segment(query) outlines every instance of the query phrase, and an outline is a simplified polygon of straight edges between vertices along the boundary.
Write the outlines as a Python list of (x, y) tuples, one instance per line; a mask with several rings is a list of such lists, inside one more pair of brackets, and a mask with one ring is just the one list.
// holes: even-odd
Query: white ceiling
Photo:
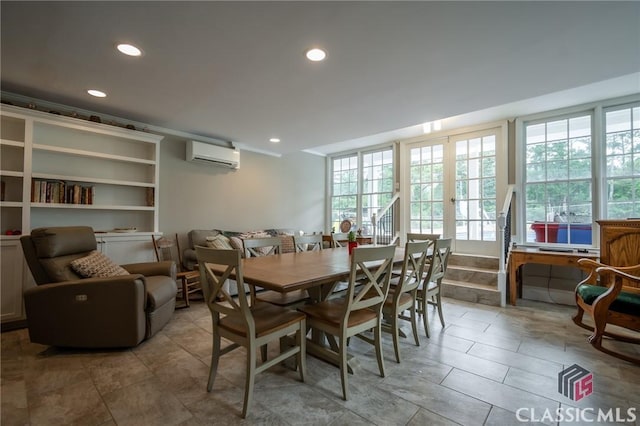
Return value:
[[(163, 2), (15, 2), (1, 1), (1, 66), (2, 90), (202, 136), (236, 142), (237, 146), (281, 154), (303, 150), (327, 153), (417, 134), (423, 122), (457, 116), (473, 119), (477, 111), (499, 111), (505, 117), (536, 109), (538, 101), (556, 99), (557, 103), (541, 103), (546, 108), (574, 104), (598, 96), (620, 95), (640, 92), (640, 2), (398, 2)], [(115, 52), (115, 43), (130, 42), (144, 49), (143, 58), (129, 58)], [(306, 48), (322, 46), (329, 54), (323, 63), (309, 63), (304, 56)], [(98, 99), (85, 94), (90, 87), (108, 92), (108, 98)], [(283, 142), (274, 145), (267, 140), (278, 136)]]

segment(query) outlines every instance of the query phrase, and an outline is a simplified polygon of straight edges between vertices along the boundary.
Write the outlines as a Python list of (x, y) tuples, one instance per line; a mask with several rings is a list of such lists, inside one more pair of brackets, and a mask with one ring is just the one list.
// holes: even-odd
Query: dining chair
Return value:
[[(428, 241), (428, 250), (433, 248), (434, 241), (440, 238), (440, 234), (434, 234), (412, 233), (407, 232), (406, 237), (406, 241), (409, 242), (424, 241)], [(401, 272), (401, 268), (394, 268), (393, 273), (392, 271), (393, 276), (399, 276)], [(427, 254), (426, 263), (428, 264), (430, 261), (430, 254)], [(427, 270), (423, 273), (426, 274)]]
[[(263, 302), (267, 302), (282, 307), (296, 307), (304, 303), (309, 300), (309, 296), (306, 290), (300, 290), (284, 293), (269, 290), (265, 290), (254, 294), (255, 299)], [(282, 242), (280, 237), (266, 237), (264, 238), (249, 238), (243, 240), (245, 251), (249, 257), (257, 257), (280, 254)]]
[(333, 248), (338, 247), (346, 247), (348, 242), (348, 233), (333, 233), (332, 236), (332, 246)]
[[(298, 309), (307, 315), (307, 322), (310, 328), (319, 331), (336, 338), (339, 342), (324, 349), (328, 356), (335, 362), (340, 365), (340, 370), (343, 400), (348, 400), (348, 389), (347, 376), (348, 372), (347, 357), (348, 346), (346, 340), (353, 336), (357, 336), (375, 347), (377, 361), (381, 377), (385, 375), (381, 338), (382, 306), (386, 298), (389, 287), (391, 269), (395, 251), (395, 246), (357, 247), (351, 255), (349, 286), (345, 297), (338, 299), (330, 299), (314, 304), (306, 305)], [(374, 339), (361, 333), (373, 329)], [(366, 280), (360, 280), (361, 276), (366, 276)], [(357, 283), (362, 284), (356, 288)]]
[[(238, 292), (237, 299), (233, 297), (224, 288), (224, 282), (233, 275), (240, 289), (244, 285), (241, 253), (237, 250), (208, 248), (197, 246), (196, 251), (204, 296), (212, 317), (213, 347), (207, 389), (208, 393), (212, 390), (217, 372), (220, 357), (239, 347), (245, 347), (247, 355), (244, 402), (242, 413), (242, 418), (246, 417), (252, 402), (256, 375), (277, 364), (291, 357), (296, 357), (296, 367), (299, 371), (301, 380), (304, 383), (306, 371), (306, 321), (304, 313), (261, 302), (251, 303), (244, 292)], [(278, 342), (295, 333), (295, 344), (290, 347), (280, 347), (281, 352), (275, 357), (258, 365), (256, 350), (274, 341)], [(212, 270), (211, 264), (226, 266), (224, 272), (218, 274)], [(220, 347), (222, 338), (233, 342), (224, 348)]]
[(190, 306), (190, 295), (200, 291), (200, 275), (198, 270), (189, 270), (184, 267), (182, 260), (182, 252), (179, 245), (178, 233), (176, 233), (173, 239), (164, 236), (157, 239), (153, 234), (151, 236), (153, 244), (156, 261), (160, 262), (165, 261), (173, 261), (177, 266), (176, 280), (181, 283), (181, 289), (179, 293), (184, 303), (176, 308), (186, 308)]
[(305, 235), (295, 235), (293, 236), (295, 251), (297, 252), (314, 251), (318, 251), (323, 249), (323, 243), (322, 234), (309, 234)]
[(445, 325), (442, 308), (441, 295), (442, 280), (446, 272), (449, 257), (451, 250), (451, 239), (436, 239), (434, 243), (430, 262), (428, 265), (428, 269), (423, 279), (418, 288), (417, 295), (418, 313), (422, 315), (426, 336), (430, 337), (427, 308), (429, 304), (434, 305), (437, 309), (442, 327), (446, 326)]
[[(400, 363), (399, 341), (400, 333), (398, 319), (410, 321), (416, 346), (420, 346), (418, 335), (416, 305), (418, 287), (422, 280), (429, 245), (429, 241), (406, 241), (405, 246), (404, 258), (400, 276), (391, 279), (389, 291), (383, 306), (383, 315), (387, 322), (383, 323), (383, 330), (392, 333), (396, 361)], [(404, 313), (409, 309), (409, 317)]]
[(257, 257), (281, 253), (282, 241), (280, 237), (261, 237), (259, 238), (247, 238), (242, 240), (246, 257)]

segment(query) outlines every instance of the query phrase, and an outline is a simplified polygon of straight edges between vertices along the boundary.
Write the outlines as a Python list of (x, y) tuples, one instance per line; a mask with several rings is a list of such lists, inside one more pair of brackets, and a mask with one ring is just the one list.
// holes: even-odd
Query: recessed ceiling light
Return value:
[(95, 97), (100, 97), (102, 98), (107, 96), (106, 93), (103, 92), (99, 90), (94, 89), (90, 89), (86, 91), (89, 92), (87, 93)]
[(326, 53), (324, 50), (317, 48), (312, 48), (306, 52), (306, 56), (310, 61), (314, 61), (315, 62), (324, 60), (326, 57)]
[(129, 44), (117, 44), (117, 49), (122, 53), (126, 55), (133, 56), (140, 56), (142, 55), (142, 51), (140, 49), (133, 45)]
[(280, 141), (280, 139), (278, 138), (270, 138), (269, 141), (273, 143), (279, 143)]

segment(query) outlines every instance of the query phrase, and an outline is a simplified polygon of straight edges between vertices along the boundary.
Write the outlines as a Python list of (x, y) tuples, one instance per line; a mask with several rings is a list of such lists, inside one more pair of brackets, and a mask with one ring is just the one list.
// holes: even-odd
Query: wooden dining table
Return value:
[[(303, 289), (307, 290), (310, 296), (314, 302), (325, 300), (337, 282), (348, 280), (351, 266), (351, 258), (346, 247), (340, 247), (314, 251), (300, 252), (258, 257), (243, 258), (243, 276), (246, 284), (253, 285), (269, 290), (285, 293)], [(404, 248), (398, 247), (395, 252), (394, 263), (401, 264), (404, 258)], [(212, 271), (223, 272), (223, 267), (218, 265), (212, 265)], [(364, 250), (375, 245), (358, 248)]]
[[(313, 304), (324, 300), (330, 295), (338, 282), (349, 280), (351, 265), (351, 259), (346, 246), (315, 251), (288, 253), (267, 256), (244, 258), (242, 262), (244, 283), (247, 284), (283, 293), (306, 289)], [(317, 333), (313, 333), (307, 344), (307, 353), (335, 364), (333, 357), (327, 355), (323, 336)], [(395, 252), (394, 259), (394, 264), (402, 264), (404, 257), (404, 247), (398, 247)], [(210, 265), (212, 270), (218, 272), (222, 272), (226, 268), (221, 265)], [(335, 350), (336, 341), (327, 336), (329, 345)], [(374, 245), (358, 248), (358, 250), (366, 250)], [(353, 372), (353, 367), (350, 360), (349, 372)]]

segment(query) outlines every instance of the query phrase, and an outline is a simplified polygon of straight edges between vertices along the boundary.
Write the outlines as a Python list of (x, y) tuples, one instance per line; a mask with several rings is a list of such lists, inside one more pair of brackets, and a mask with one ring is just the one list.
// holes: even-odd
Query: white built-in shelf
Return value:
[(69, 155), (81, 157), (97, 158), (109, 160), (134, 163), (152, 165), (156, 164), (155, 160), (142, 159), (138, 158), (102, 153), (94, 151), (89, 151), (70, 148), (55, 146), (51, 146), (40, 144), (33, 144), (33, 150), (39, 150), (53, 152)]
[(66, 181), (88, 183), (92, 183), (112, 185), (116, 185), (137, 187), (154, 188), (156, 184), (133, 181), (126, 181), (89, 177), (85, 177), (62, 175), (53, 174), (33, 173), (32, 177), (35, 179), (51, 180)]
[(0, 170), (0, 176), (5, 177), (17, 177), (19, 178), (24, 177), (24, 173), (21, 171), (14, 171), (4, 170)]
[(66, 209), (75, 209), (98, 210), (103, 210), (148, 211), (154, 211), (155, 207), (153, 206), (134, 206), (112, 205), (83, 204), (52, 203), (31, 203), (32, 208)]
[(10, 146), (21, 147), (23, 148), (25, 144), (21, 141), (18, 141), (6, 139), (0, 139), (0, 145)]
[(22, 207), (23, 205), (23, 203), (18, 201), (0, 201), (0, 207), (4, 208), (7, 207), (15, 208), (18, 207)]

